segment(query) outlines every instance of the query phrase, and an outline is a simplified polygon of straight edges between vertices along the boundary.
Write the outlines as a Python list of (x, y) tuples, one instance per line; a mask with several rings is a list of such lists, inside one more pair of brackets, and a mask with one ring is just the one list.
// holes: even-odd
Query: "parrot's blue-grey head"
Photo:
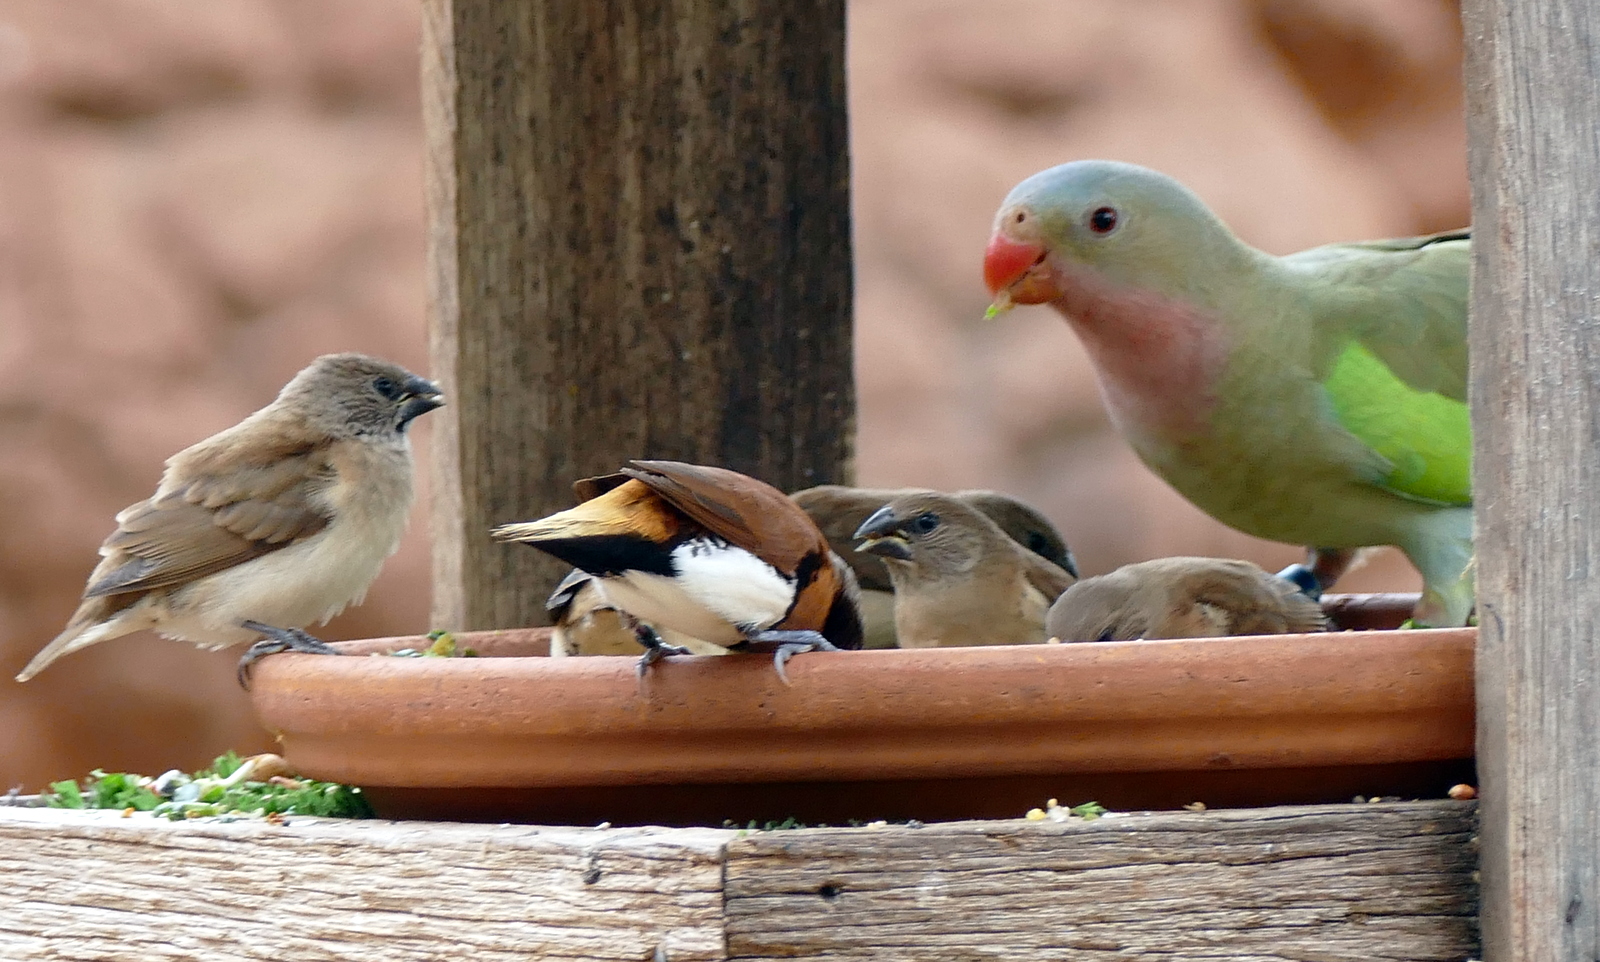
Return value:
[(1209, 274), (1221, 265), (1206, 262), (1217, 256), (1229, 257), (1247, 250), (1195, 194), (1170, 177), (1136, 165), (1102, 160), (1084, 160), (1061, 165), (1035, 174), (1014, 187), (999, 209), (984, 262), (985, 283), (996, 297), (990, 316), (1015, 304), (1047, 303), (1061, 297), (1074, 268), (1088, 267), (1115, 284), (1152, 290), (1171, 296), (1183, 296), (1196, 281), (1199, 270)]

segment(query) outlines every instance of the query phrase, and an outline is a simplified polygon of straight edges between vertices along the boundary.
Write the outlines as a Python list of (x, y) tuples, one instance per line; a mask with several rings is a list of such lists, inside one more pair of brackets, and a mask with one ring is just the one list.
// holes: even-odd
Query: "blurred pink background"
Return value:
[[(426, 370), (417, 4), (402, 0), (0, 0), (0, 622), (0, 791), (103, 769), (149, 771), (200, 766), (221, 751), (269, 748), (233, 678), (235, 657), (141, 635), (73, 654), (24, 686), (9, 678), (67, 620), (115, 511), (149, 494), (168, 455), (255, 410), (315, 354), (360, 349)], [(999, 488), (1034, 502), (1058, 523), (1088, 574), (1154, 556), (1189, 553), (1244, 557), (1278, 567), (1299, 552), (1240, 536), (1203, 517), (1148, 473), (1107, 426), (1087, 363), (1066, 326), (1046, 308), (1028, 308), (986, 324), (979, 262), (994, 209), (1012, 184), (1036, 170), (1077, 157), (1110, 157), (1154, 166), (1192, 185), (1247, 241), (1280, 254), (1322, 242), (1430, 232), (1468, 221), (1458, 11), (1444, 0), (1200, 0), (1106, 3), (1095, 0), (853, 0), (850, 13), (860, 429), (857, 479), (863, 484)], [(317, 633), (326, 639), (397, 634), (427, 627), (427, 522), (420, 509), (405, 543), (363, 605)], [(1340, 583), (1341, 590), (1414, 590), (1415, 575), (1389, 552)], [(426, 418), (416, 439), (426, 458)]]

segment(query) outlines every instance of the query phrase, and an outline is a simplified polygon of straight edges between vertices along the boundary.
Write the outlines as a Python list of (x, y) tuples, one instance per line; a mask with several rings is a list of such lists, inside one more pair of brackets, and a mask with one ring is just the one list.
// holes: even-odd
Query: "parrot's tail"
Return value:
[(1438, 509), (1425, 515), (1412, 543), (1400, 546), (1423, 577), (1424, 589), (1413, 619), (1423, 627), (1455, 627), (1467, 624), (1474, 605), (1473, 509), (1469, 506)]

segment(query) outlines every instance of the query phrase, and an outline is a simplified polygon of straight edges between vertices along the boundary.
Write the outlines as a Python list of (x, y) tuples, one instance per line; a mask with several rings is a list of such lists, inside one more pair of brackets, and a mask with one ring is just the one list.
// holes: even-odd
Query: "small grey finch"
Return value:
[(853, 534), (864, 541), (856, 550), (883, 558), (893, 584), (896, 634), (902, 648), (1044, 643), (1044, 619), (1050, 604), (1074, 581), (1074, 573), (1029, 550), (1006, 534), (990, 517), (960, 497), (932, 491), (912, 491), (898, 495), (866, 519)]
[(334, 651), (299, 629), (326, 620), (361, 599), (399, 543), (413, 499), (413, 461), (406, 429), (413, 419), (444, 404), (438, 386), (393, 364), (356, 353), (321, 356), (294, 377), (271, 403), (235, 425), (170, 457), (155, 495), (118, 513), (117, 528), (100, 547), (101, 558), (69, 623), (16, 677), (24, 682), (64, 654), (144, 629), (213, 649), (262, 639), (239, 665), (242, 683), (253, 659), (279, 650)]

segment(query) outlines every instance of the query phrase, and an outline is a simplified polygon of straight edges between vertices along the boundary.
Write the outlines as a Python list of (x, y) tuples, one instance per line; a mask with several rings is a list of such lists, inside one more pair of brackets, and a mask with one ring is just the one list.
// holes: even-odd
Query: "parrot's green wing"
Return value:
[(1284, 259), (1301, 274), (1315, 326), (1315, 361), (1332, 409), (1343, 427), (1387, 460), (1392, 468), (1379, 482), (1389, 489), (1422, 500), (1454, 504), (1470, 504), (1471, 436), (1466, 399), (1467, 363), (1467, 313), (1470, 249), (1466, 231), (1420, 238), (1322, 247)]

